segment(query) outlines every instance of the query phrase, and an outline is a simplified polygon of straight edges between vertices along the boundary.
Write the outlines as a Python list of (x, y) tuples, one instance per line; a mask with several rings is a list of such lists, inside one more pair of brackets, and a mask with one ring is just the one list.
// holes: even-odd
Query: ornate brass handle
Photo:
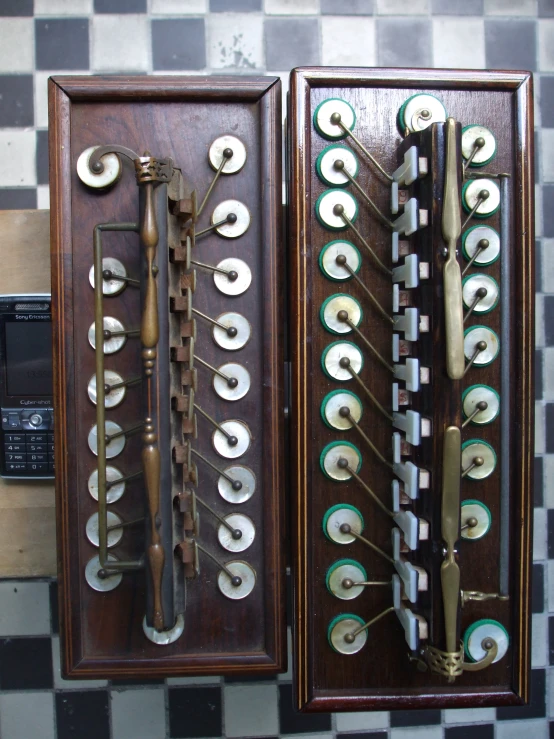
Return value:
[(459, 535), (460, 515), (460, 503), (461, 433), (458, 427), (450, 426), (445, 431), (443, 451), (442, 499), (441, 518), (441, 532), (446, 548), (445, 558), (441, 566), (441, 584), (442, 588), (446, 638), (446, 652), (455, 652), (458, 643), (457, 632), (458, 608), (460, 589), (460, 569), (455, 559), (454, 548)]

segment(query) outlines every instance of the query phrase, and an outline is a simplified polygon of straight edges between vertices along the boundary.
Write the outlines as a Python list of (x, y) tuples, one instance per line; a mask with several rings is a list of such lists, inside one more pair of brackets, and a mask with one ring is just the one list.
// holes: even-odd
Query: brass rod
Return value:
[(392, 518), (395, 514), (387, 508), (384, 504), (371, 489), (351, 467), (347, 465), (347, 469), (357, 481), (358, 481), (373, 500), (381, 509), (384, 513)]
[(235, 537), (238, 539), (242, 537), (242, 532), (238, 529), (236, 529), (232, 526), (221, 516), (211, 507), (196, 494), (196, 500), (208, 510), (216, 519), (234, 535), (236, 532), (240, 532), (240, 536)]
[(226, 326), (196, 309), (192, 307), (192, 312), (204, 319), (217, 326), (229, 334), (229, 329), (234, 328), (232, 327)]
[(357, 374), (352, 369), (349, 364), (346, 369), (350, 372), (353, 378), (359, 383), (362, 388), (367, 394), (371, 401), (386, 418), (391, 422), (394, 421), (392, 417), (380, 403), (374, 395), (369, 389), (366, 385)]
[(344, 264), (339, 265), (344, 267), (358, 283), (366, 293), (374, 306), (383, 317), (393, 325), (394, 325), (394, 319), (388, 314), (375, 297), (369, 289), (361, 279), (345, 260)]
[(107, 527), (107, 531), (110, 532), (110, 531), (129, 527), (138, 523), (145, 521), (145, 516), (140, 518), (134, 519), (130, 521), (124, 522)]
[(132, 474), (120, 478), (114, 479), (116, 480), (106, 482), (106, 489), (108, 490), (112, 487), (123, 482), (126, 482), (130, 480), (134, 479), (143, 475), (143, 469)]
[(233, 270), (227, 270), (200, 262), (196, 260), (190, 260), (193, 265), (203, 268), (229, 276)]
[(480, 401), (477, 405), (474, 411), (466, 419), (462, 424), (462, 429), (466, 427), (478, 414), (482, 412), (488, 408), (488, 404), (484, 401)]
[[(342, 122), (339, 116), (339, 119), (336, 124), (342, 129), (347, 136), (351, 137), (361, 150), (388, 181), (393, 182), (393, 177), (386, 172), (383, 168), (377, 161), (370, 153), (352, 131), (345, 126)], [(334, 114), (337, 115), (341, 114)]]
[(116, 383), (112, 384), (105, 384), (105, 391), (108, 395), (112, 390), (122, 387), (126, 386), (130, 386), (142, 382), (142, 376), (137, 377), (133, 378)]
[(370, 207), (380, 222), (392, 231), (394, 230), (394, 225), (381, 211), (369, 196), (347, 170), (345, 167), (340, 168), (336, 166), (338, 162), (335, 162), (335, 169), (342, 172), (356, 189), (361, 196)]
[(360, 240), (361, 242), (368, 251), (373, 260), (374, 260), (386, 275), (392, 276), (392, 271), (386, 267), (384, 263), (381, 261), (372, 248), (364, 238), (360, 232), (351, 220), (342, 212), (340, 215), (342, 219), (346, 224), (347, 226), (351, 228)]
[(227, 431), (216, 421), (206, 412), (195, 403), (194, 408), (202, 415), (218, 430), (226, 437), (230, 446), (235, 446), (237, 442), (236, 437), (235, 437)]
[(473, 264), (481, 251), (489, 247), (490, 242), (486, 239), (482, 239), (477, 243), (475, 252), (466, 266), (462, 272), (462, 277), (464, 276)]
[(393, 605), (385, 610), (372, 619), (361, 626), (353, 632), (351, 634), (352, 638), (356, 636), (363, 631), (367, 630), (369, 627), (381, 619), (389, 613), (395, 610)]
[(466, 218), (462, 225), (462, 231), (471, 219), (477, 210), (480, 205), (486, 200), (487, 200), (490, 194), (487, 190), (482, 190), (479, 194), (475, 205), (469, 213)]
[(140, 280), (134, 279), (127, 276), (123, 276), (113, 272), (112, 270), (106, 269), (102, 273), (103, 279), (108, 280), (114, 280), (124, 282), (136, 287), (140, 286)]
[(468, 159), (464, 163), (463, 167), (464, 171), (470, 166), (475, 156), (480, 149), (484, 147), (486, 143), (484, 137), (478, 137), (475, 141), (473, 145), (472, 151)]
[(242, 482), (238, 480), (234, 480), (231, 476), (217, 467), (210, 461), (201, 454), (198, 451), (191, 447), (191, 452), (193, 453), (205, 463), (225, 479), (232, 484), (233, 490), (238, 491), (242, 489)]
[(211, 194), (221, 174), (223, 169), (227, 162), (233, 155), (231, 150), (231, 157), (226, 156), (225, 153), (222, 157), (222, 160), (206, 193), (198, 209), (196, 215), (198, 219)]
[[(108, 443), (114, 439), (118, 438), (122, 436), (128, 437), (137, 433), (143, 429), (145, 423), (141, 423), (137, 425), (126, 430), (122, 429), (121, 431), (116, 432), (112, 434), (106, 434), (105, 437), (106, 443)], [(100, 435), (98, 433), (98, 438)]]
[(112, 331), (108, 329), (104, 329), (102, 332), (104, 341), (116, 336), (140, 336), (140, 329), (133, 329), (117, 331)]
[(228, 222), (229, 222), (227, 215), (225, 218), (217, 222), (202, 230), (194, 233), (195, 239), (197, 239), (203, 236), (221, 226)]
[(351, 416), (350, 419), (353, 426), (367, 443), (374, 453), (380, 460), (382, 462), (390, 468), (392, 469), (392, 465), (379, 451), (364, 432), (359, 425), (355, 421)]
[(213, 373), (218, 375), (229, 383), (232, 380), (236, 379), (224, 374), (219, 370), (200, 358), (199, 356), (195, 354), (194, 357), (198, 362), (207, 368)]
[(370, 547), (373, 550), (392, 564), (394, 565), (394, 559), (380, 548), (364, 537), (350, 529), (349, 533), (358, 540)]
[[(105, 569), (108, 564), (107, 529), (107, 502), (106, 461), (105, 412), (105, 390), (103, 382), (98, 382), (96, 415), (97, 429), (98, 483), (99, 554), (100, 567)], [(95, 324), (95, 332), (98, 337), (102, 336), (104, 319), (103, 306), (102, 275), (103, 266), (102, 243), (102, 232), (107, 231), (123, 232), (130, 231), (138, 232), (140, 224), (132, 222), (114, 223), (97, 224), (93, 230), (94, 274), (95, 288), (94, 292)], [(95, 351), (95, 363), (96, 375), (99, 379), (104, 377), (104, 359), (103, 342), (97, 340)]]
[(477, 357), (481, 352), (486, 350), (487, 346), (486, 342), (483, 340), (477, 343), (473, 354), (468, 362), (465, 367), (462, 377), (466, 374), (475, 361)]
[[(472, 303), (469, 307), (464, 317), (463, 322), (465, 323), (472, 313), (478, 304), (487, 294), (487, 290), (483, 287), (476, 291), (476, 294)], [(484, 294), (481, 292), (484, 291)]]
[(387, 362), (377, 350), (371, 343), (362, 333), (357, 326), (350, 321), (350, 319), (347, 319), (346, 322), (358, 335), (373, 353), (376, 357), (390, 372), (394, 374), (394, 368), (390, 365)]
[[(214, 561), (225, 573), (232, 580), (236, 578), (228, 568), (206, 549), (196, 542), (197, 548), (201, 551)], [(242, 584), (242, 581), (238, 584)]]

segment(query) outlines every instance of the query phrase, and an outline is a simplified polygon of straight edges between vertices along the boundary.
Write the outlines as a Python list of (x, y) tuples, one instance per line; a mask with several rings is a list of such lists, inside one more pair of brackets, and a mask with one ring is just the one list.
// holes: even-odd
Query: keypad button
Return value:
[(6, 468), (7, 472), (19, 472), (26, 471), (28, 466), (24, 463), (7, 463)]
[(48, 441), (52, 443), (54, 442), (54, 434), (52, 433), (48, 433)]
[(4, 448), (6, 452), (26, 452), (26, 445), (22, 443), (5, 443)]
[(55, 465), (52, 463), (48, 465), (49, 469), (50, 472), (54, 474), (55, 470)]
[(19, 462), (23, 463), (27, 461), (27, 455), (23, 453), (9, 453), (9, 452), (5, 454), (6, 460), (8, 462)]
[(49, 453), (48, 456), (48, 460), (52, 465), (54, 462), (54, 455), (53, 453)]
[(16, 443), (25, 443), (26, 439), (26, 435), (24, 434), (6, 434), (4, 438), (5, 442)]
[(27, 453), (33, 452), (34, 453), (43, 453), (47, 451), (47, 446), (46, 444), (42, 444), (30, 443), (28, 441), (26, 447)]
[(48, 451), (52, 453), (54, 452), (54, 445), (53, 443), (49, 443), (48, 446)]
[(46, 463), (29, 463), (27, 466), (30, 471), (37, 472), (46, 472), (50, 471), (48, 469), (49, 465)]
[(27, 461), (31, 463), (35, 462), (44, 463), (48, 461), (47, 454), (43, 453), (36, 454), (34, 453), (29, 453), (31, 454), (27, 454)]
[(41, 434), (29, 433), (25, 435), (27, 443), (34, 443), (43, 444), (47, 443), (47, 433)]
[(15, 413), (9, 413), (8, 416), (8, 424), (10, 428), (21, 428), (21, 426), (19, 418), (19, 414)]

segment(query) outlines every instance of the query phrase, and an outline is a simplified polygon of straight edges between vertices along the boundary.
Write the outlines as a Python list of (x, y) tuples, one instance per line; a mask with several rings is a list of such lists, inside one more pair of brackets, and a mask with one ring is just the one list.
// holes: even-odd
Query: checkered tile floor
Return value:
[(554, 665), (554, 0), (187, 0), (0, 0), (0, 209), (48, 207), (47, 101), (46, 80), (52, 74), (268, 73), (281, 75), (286, 89), (289, 69), (297, 65), (420, 66), (525, 69), (535, 72), (536, 98), (537, 271), (536, 478), (533, 602), (532, 704), (525, 708), (409, 711), (303, 716), (292, 710), (290, 672), (268, 681), (203, 678), (132, 683), (99, 681), (67, 682), (60, 677), (55, 584), (49, 581), (0, 581), (0, 736), (4, 739), (154, 739), (186, 737), (267, 737), (431, 739), (510, 739), (554, 737)]

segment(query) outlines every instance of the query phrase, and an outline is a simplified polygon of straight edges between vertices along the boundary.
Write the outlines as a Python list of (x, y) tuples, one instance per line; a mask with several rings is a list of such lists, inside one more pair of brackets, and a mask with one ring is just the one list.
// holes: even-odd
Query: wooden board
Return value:
[[(52, 245), (56, 442), (65, 452), (56, 473), (61, 624), (65, 671), (71, 676), (154, 676), (256, 671), (273, 672), (283, 669), (285, 656), (282, 466), (282, 271), (278, 266), (281, 232), (281, 194), (280, 81), (270, 78), (58, 78), (50, 82), (50, 155), (52, 183)], [(160, 646), (145, 637), (142, 621), (154, 598), (149, 567), (126, 574), (116, 589), (98, 593), (85, 578), (85, 569), (98, 551), (85, 536), (85, 525), (99, 508), (88, 490), (88, 479), (99, 463), (87, 443), (89, 431), (97, 422), (97, 410), (88, 397), (87, 386), (97, 367), (87, 335), (94, 318), (94, 292), (88, 280), (93, 259), (92, 234), (98, 222), (137, 222), (142, 218), (133, 163), (123, 156), (121, 180), (102, 193), (84, 186), (76, 172), (77, 159), (88, 146), (116, 144), (166, 160), (182, 172), (182, 190), (159, 184), (156, 197), (160, 239), (157, 254), (160, 305), (158, 356), (154, 379), (157, 395), (153, 403), (142, 401), (150, 382), (141, 371), (141, 345), (136, 330), (141, 324), (141, 292), (130, 287), (119, 295), (102, 299), (106, 315), (113, 315), (136, 334), (119, 353), (105, 356), (106, 367), (128, 378), (138, 375), (138, 389), (130, 387), (122, 404), (106, 411), (108, 419), (137, 430), (145, 413), (154, 417), (165, 480), (159, 517), (147, 505), (145, 480), (141, 476), (141, 450), (146, 434), (129, 435), (122, 453), (111, 462), (125, 475), (139, 474), (126, 485), (125, 495), (110, 507), (126, 522), (145, 517), (164, 532), (163, 583), (175, 583), (175, 614), (184, 614), (185, 632), (174, 642)], [(241, 238), (227, 239), (212, 231), (193, 246), (192, 259), (212, 266), (225, 257), (241, 257), (251, 270), (252, 282), (244, 293), (233, 297), (216, 290), (212, 274), (203, 267), (183, 267), (187, 218), (178, 223), (174, 212), (196, 191), (199, 205), (215, 174), (207, 156), (213, 140), (224, 135), (236, 135), (248, 149), (245, 165), (236, 175), (221, 175), (194, 232), (208, 227), (213, 209), (222, 202), (238, 198), (250, 211), (250, 226)], [(215, 453), (212, 440), (213, 428), (199, 408), (221, 423), (236, 418), (247, 423), (251, 433), (250, 446), (237, 462), (250, 468), (256, 476), (256, 493), (239, 506), (228, 502), (218, 492), (218, 473), (194, 456), (198, 479), (181, 453), (186, 441), (220, 470), (234, 462)], [(186, 580), (175, 553), (191, 540), (175, 502), (192, 490), (220, 516), (241, 512), (252, 519), (257, 531), (251, 547), (237, 555), (218, 545), (218, 522), (211, 511), (197, 504), (201, 525), (193, 538), (201, 545), (199, 577)], [(247, 366), (252, 381), (247, 395), (236, 403), (222, 399), (213, 391), (211, 374), (200, 359), (216, 367), (231, 360)], [(226, 311), (238, 311), (250, 321), (252, 338), (240, 351), (226, 352), (212, 339), (212, 326), (201, 314), (214, 318)], [(105, 233), (102, 253), (122, 260), (129, 275), (139, 280), (147, 271), (141, 260), (141, 246), (136, 233)], [(221, 564), (238, 559), (248, 562), (256, 572), (255, 589), (243, 599), (226, 599), (218, 588)], [(175, 319), (191, 292), (197, 333), (193, 354), (199, 382), (194, 396), (198, 437), (186, 425), (181, 400), (190, 401), (191, 369), (191, 319)], [(150, 523), (126, 529), (120, 545), (111, 550), (121, 559), (136, 561), (149, 550)], [(194, 268), (197, 272), (196, 290), (190, 288)]]
[[(295, 664), (298, 708), (320, 711), (515, 704), (528, 700), (531, 538), (533, 361), (532, 108), (528, 74), (428, 71), (307, 68), (292, 72), (289, 117), (291, 291), (290, 295), (293, 421), (291, 430), (294, 501), (295, 617)], [(354, 133), (389, 174), (401, 164), (403, 150), (414, 142), (428, 159), (430, 174), (406, 188), (428, 213), (429, 224), (407, 239), (408, 247), (429, 265), (430, 278), (404, 296), (429, 319), (429, 328), (409, 350), (430, 372), (430, 383), (411, 395), (408, 407), (429, 418), (432, 435), (401, 454), (430, 475), (430, 485), (411, 503), (407, 498), (402, 506), (430, 525), (430, 536), (416, 551), (402, 553), (412, 564), (425, 568), (430, 587), (419, 593), (417, 604), (402, 603), (425, 620), (429, 636), (411, 653), (394, 611), (368, 628), (366, 645), (353, 655), (339, 654), (329, 646), (327, 630), (333, 619), (347, 612), (367, 623), (392, 606), (391, 587), (366, 586), (355, 600), (341, 600), (326, 589), (326, 574), (336, 561), (348, 557), (364, 564), (368, 580), (388, 583), (395, 568), (360, 540), (343, 547), (325, 537), (322, 527), (325, 512), (334, 504), (353, 505), (363, 513), (363, 536), (391, 557), (391, 523), (354, 478), (341, 483), (324, 476), (319, 458), (328, 443), (345, 440), (361, 449), (361, 478), (390, 510), (392, 503), (392, 426), (368, 400), (356, 382), (337, 383), (322, 372), (322, 354), (333, 341), (348, 339), (362, 348), (365, 362), (359, 376), (390, 414), (392, 378), (355, 332), (334, 337), (323, 326), (319, 307), (334, 292), (354, 296), (364, 308), (360, 329), (390, 364), (393, 328), (375, 312), (359, 282), (330, 282), (317, 264), (322, 248), (334, 239), (349, 239), (362, 253), (361, 278), (391, 314), (392, 278), (384, 279), (353, 229), (327, 230), (315, 215), (318, 199), (329, 188), (316, 173), (317, 156), (334, 142), (354, 151), (360, 164), (357, 181), (383, 212), (390, 215), (390, 188), (352, 139), (326, 140), (313, 126), (314, 113), (323, 101), (336, 98), (349, 102), (356, 114)], [(465, 327), (486, 324), (511, 343), (511, 348), (489, 367), (472, 368), (462, 381), (447, 378), (445, 352), (442, 222), (444, 140), (441, 127), (404, 139), (396, 121), (399, 108), (410, 96), (425, 92), (435, 95), (463, 126), (476, 122), (489, 127), (497, 136), (498, 154), (486, 171), (508, 175), (512, 197), (506, 226), (509, 237), (499, 260), (488, 269), (510, 301), (489, 314), (471, 315)], [(414, 659), (423, 658), (426, 643), (445, 651), (440, 570), (442, 562), (441, 509), (442, 449), (445, 427), (461, 425), (461, 392), (475, 382), (502, 388), (501, 419), (486, 427), (467, 426), (462, 432), (462, 442), (476, 437), (491, 442), (498, 454), (498, 467), (486, 481), (461, 480), (461, 500), (477, 498), (488, 505), (494, 521), (489, 535), (477, 542), (460, 541), (457, 548), (462, 590), (492, 593), (499, 590), (499, 561), (509, 568), (509, 600), (470, 601), (458, 615), (462, 633), (477, 619), (497, 619), (510, 631), (510, 649), (503, 659), (480, 672), (464, 672), (451, 684), (441, 675), (418, 671)], [(344, 387), (363, 397), (362, 429), (387, 460), (383, 465), (353, 428), (338, 432), (323, 422), (320, 408), (327, 393)], [(354, 186), (346, 188), (360, 204), (356, 226), (387, 267), (391, 268), (391, 235), (376, 219)], [(500, 539), (501, 490), (507, 491), (509, 554), (504, 556)], [(485, 220), (470, 222), (500, 229), (500, 212)], [(501, 273), (506, 263), (511, 269), (507, 282)], [(502, 437), (501, 424), (510, 438)]]
[[(0, 479), (0, 577), (28, 577), (53, 576), (56, 572), (56, 557), (54, 485), (46, 481), (31, 482)], [(21, 293), (50, 293), (49, 214), (48, 210), (30, 210), (26, 211), (0, 211), (0, 232), (2, 236), (0, 251), (1, 268), (0, 272), (0, 294)]]

